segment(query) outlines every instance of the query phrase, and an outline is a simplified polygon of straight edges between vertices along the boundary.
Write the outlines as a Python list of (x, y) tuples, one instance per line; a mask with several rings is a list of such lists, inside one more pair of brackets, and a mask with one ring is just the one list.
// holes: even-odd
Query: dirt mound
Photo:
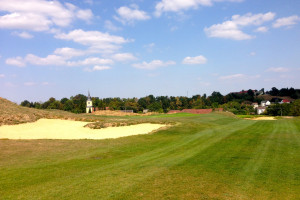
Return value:
[(29, 108), (22, 107), (6, 99), (0, 97), (0, 125), (9, 124), (16, 124), (28, 122), (33, 122), (41, 118), (41, 115), (37, 113), (31, 112), (33, 111)]
[(63, 111), (55, 110), (42, 110), (33, 108), (23, 107), (16, 104), (6, 99), (0, 97), (0, 126), (3, 125), (11, 125), (37, 121), (37, 120), (42, 118), (63, 119), (70, 119), (80, 121), (78, 120), (83, 121), (87, 119), (83, 116), (77, 115)]

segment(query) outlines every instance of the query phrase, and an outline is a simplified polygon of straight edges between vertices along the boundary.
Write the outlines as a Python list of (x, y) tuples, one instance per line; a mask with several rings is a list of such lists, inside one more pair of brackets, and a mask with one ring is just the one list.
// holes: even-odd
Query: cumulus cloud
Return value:
[(28, 63), (35, 65), (44, 66), (49, 65), (60, 66), (65, 65), (65, 58), (61, 56), (55, 55), (47, 55), (49, 56), (42, 58), (44, 57), (39, 57), (35, 55), (31, 54), (29, 54), (25, 57), (25, 61)]
[(293, 16), (282, 18), (277, 19), (273, 24), (273, 28), (279, 28), (285, 26), (291, 27), (292, 26), (296, 24), (300, 21), (300, 17), (296, 15), (293, 15)]
[(6, 59), (6, 64), (15, 66), (20, 67), (25, 67), (26, 65), (26, 63), (23, 58), (18, 56), (19, 57), (11, 58)]
[(109, 59), (105, 59), (97, 57), (90, 57), (83, 60), (77, 61), (71, 61), (67, 62), (66, 66), (81, 66), (85, 65), (83, 66), (92, 65), (106, 65), (115, 63), (112, 61), (114, 60)]
[(20, 37), (24, 39), (30, 39), (34, 37), (34, 36), (30, 34), (27, 32), (23, 32), (25, 31), (21, 32), (14, 32), (11, 34), (19, 37)]
[(101, 66), (97, 65), (95, 66), (91, 69), (92, 68), (85, 68), (84, 71), (91, 72), (95, 71), (99, 71), (108, 70), (112, 68), (109, 66)]
[(220, 75), (219, 79), (224, 81), (229, 80), (238, 80), (253, 79), (260, 78), (260, 75), (256, 75), (252, 76), (243, 74), (231, 74), (233, 75), (221, 76)]
[(55, 38), (65, 40), (70, 40), (75, 42), (89, 47), (94, 49), (101, 50), (104, 52), (111, 53), (121, 48), (121, 44), (123, 44), (129, 42), (129, 41), (119, 36), (111, 35), (107, 33), (103, 33), (98, 31), (85, 31), (81, 29), (78, 29), (71, 31), (68, 33), (59, 33), (55, 35)]
[(208, 61), (207, 60), (203, 55), (198, 55), (200, 56), (193, 57), (189, 57), (183, 58), (185, 59), (181, 62), (184, 64), (191, 64), (189, 65), (198, 64), (204, 64)]
[(49, 30), (53, 27), (65, 27), (69, 25), (76, 19), (80, 19), (88, 21), (93, 17), (92, 11), (88, 9), (84, 10), (78, 8), (72, 4), (68, 3), (62, 4), (58, 1), (34, 0), (25, 0), (27, 1), (19, 0), (0, 0), (0, 11), (6, 12), (7, 14), (0, 16), (0, 28), (9, 29), (17, 29), (37, 31), (45, 31)]
[(159, 60), (154, 60), (150, 62), (149, 63), (145, 62), (133, 64), (132, 66), (139, 69), (153, 70), (161, 67), (165, 67), (170, 65), (174, 65), (177, 63), (173, 61), (166, 61), (166, 62)]
[(0, 78), (4, 78), (6, 76), (4, 74), (0, 74)]
[(244, 0), (186, 0), (182, 1), (178, 0), (163, 0), (159, 2), (158, 2), (155, 7), (155, 11), (154, 15), (158, 17), (164, 12), (180, 12), (183, 10), (196, 9), (200, 6), (212, 6), (214, 2), (222, 2), (226, 1), (233, 2), (241, 2)]
[(265, 33), (263, 32), (268, 32), (268, 28), (264, 26), (260, 26), (262, 27), (258, 27), (255, 31), (256, 32), (260, 32)]
[(274, 19), (275, 15), (275, 13), (269, 12), (268, 13), (262, 14), (258, 14), (246, 13), (248, 14), (242, 16), (238, 15), (236, 15), (232, 16), (231, 20), (226, 21), (221, 24), (216, 24), (204, 29), (204, 30), (208, 37), (224, 38), (228, 39), (239, 40), (245, 40), (254, 38), (255, 37), (245, 33), (241, 30), (243, 27), (250, 26), (258, 26), (268, 21), (270, 21)]
[(290, 70), (288, 68), (280, 67), (275, 68), (277, 67), (272, 67), (270, 68), (269, 68), (265, 71), (270, 72), (287, 72)]
[(6, 64), (10, 65), (14, 65), (19, 67), (23, 67), (27, 65), (28, 64), (40, 66), (64, 66), (73, 67), (82, 66), (103, 65), (110, 65), (115, 63), (112, 59), (107, 59), (96, 57), (89, 57), (85, 59), (81, 60), (68, 60), (71, 58), (76, 55), (77, 56), (81, 55), (81, 52), (74, 49), (68, 48), (62, 48), (60, 49), (56, 49), (55, 52), (59, 55), (53, 54), (49, 55), (45, 57), (40, 57), (33, 54), (27, 54), (24, 59), (23, 57), (10, 58), (6, 60)]
[(62, 48), (57, 48), (54, 52), (54, 54), (63, 56), (64, 57), (69, 58), (81, 56), (85, 55), (87, 52), (80, 50), (72, 48), (66, 47)]
[(93, 67), (93, 71), (101, 71), (111, 69), (111, 67), (109, 66), (97, 66), (99, 65)]
[(124, 24), (132, 24), (136, 21), (142, 21), (150, 19), (150, 17), (145, 11), (139, 10), (137, 6), (135, 5), (131, 5), (132, 8), (124, 6), (119, 8), (116, 12), (117, 12), (118, 16), (115, 16), (115, 19), (119, 21)]
[(112, 59), (118, 61), (122, 62), (127, 61), (132, 61), (137, 59), (135, 56), (130, 53), (119, 53), (112, 55)]

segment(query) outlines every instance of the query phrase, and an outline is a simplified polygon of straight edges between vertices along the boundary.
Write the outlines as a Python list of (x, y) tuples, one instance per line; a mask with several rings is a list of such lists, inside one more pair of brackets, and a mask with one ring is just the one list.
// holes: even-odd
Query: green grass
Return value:
[(143, 117), (129, 117), (107, 118), (114, 119), (177, 122), (178, 125), (154, 134), (134, 136), (117, 139), (103, 140), (79, 140), (75, 141), (59, 140), (35, 140), (30, 141), (8, 140), (0, 140), (0, 199), (300, 199), (300, 119), (296, 118), (273, 121), (258, 121), (244, 120), (223, 114), (188, 115), (180, 114)]

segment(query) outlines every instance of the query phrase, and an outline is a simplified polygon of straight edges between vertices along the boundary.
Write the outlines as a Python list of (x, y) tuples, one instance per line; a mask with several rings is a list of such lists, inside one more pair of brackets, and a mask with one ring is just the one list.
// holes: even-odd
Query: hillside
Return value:
[(0, 126), (3, 125), (10, 125), (23, 123), (32, 122), (36, 121), (41, 118), (49, 118), (70, 119), (83, 121), (87, 120), (87, 116), (83, 115), (78, 115), (71, 113), (63, 111), (57, 110), (44, 110), (32, 108), (24, 107), (18, 105), (6, 99), (0, 97)]

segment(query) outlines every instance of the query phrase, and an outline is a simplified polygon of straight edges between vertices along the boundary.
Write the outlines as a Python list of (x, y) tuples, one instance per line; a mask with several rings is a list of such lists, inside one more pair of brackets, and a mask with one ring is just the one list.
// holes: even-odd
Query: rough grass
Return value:
[(166, 121), (177, 122), (177, 125), (153, 134), (127, 137), (118, 139), (69, 141), (59, 140), (34, 140), (30, 141), (12, 140), (0, 140), (0, 199), (298, 199), (300, 195), (300, 119), (296, 118), (273, 121), (255, 121), (238, 119), (224, 114), (188, 115), (180, 114), (143, 117), (115, 117), (99, 118), (99, 120), (113, 120), (126, 121), (135, 120)]

